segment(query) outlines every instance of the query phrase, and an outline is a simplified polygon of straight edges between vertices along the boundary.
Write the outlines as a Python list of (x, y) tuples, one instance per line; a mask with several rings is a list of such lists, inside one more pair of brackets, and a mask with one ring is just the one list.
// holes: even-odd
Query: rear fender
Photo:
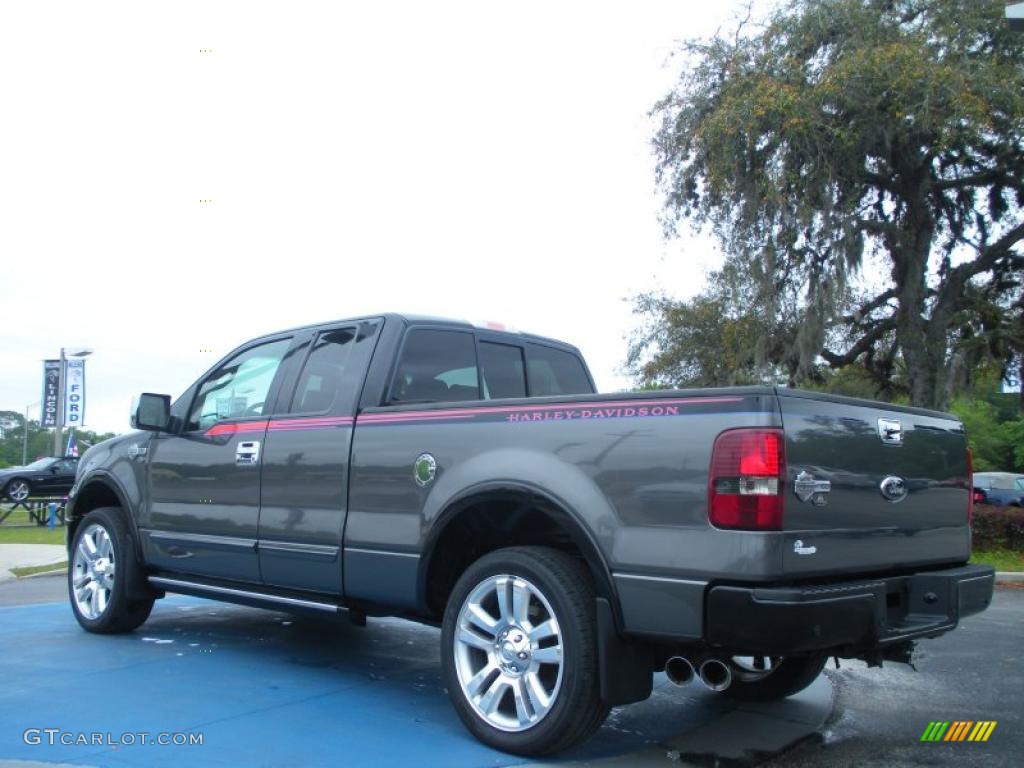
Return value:
[(609, 598), (617, 618), (618, 604), (605, 553), (606, 549), (594, 531), (615, 531), (620, 523), (604, 495), (588, 476), (575, 466), (559, 460), (550, 454), (518, 449), (498, 449), (475, 456), (439, 476), (424, 506), (422, 524), (425, 531), (419, 578), (418, 599), (420, 606), (426, 608), (426, 579), (434, 547), (448, 523), (476, 499), (491, 493), (506, 491), (532, 496), (543, 502), (568, 532), (586, 559), (597, 581), (598, 594)]

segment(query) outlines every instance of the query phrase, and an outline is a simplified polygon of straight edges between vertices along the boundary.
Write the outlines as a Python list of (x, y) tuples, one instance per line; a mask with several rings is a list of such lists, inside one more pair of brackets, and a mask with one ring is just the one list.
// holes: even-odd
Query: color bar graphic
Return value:
[(939, 741), (946, 732), (950, 724), (948, 721), (934, 721), (929, 724), (921, 738), (921, 741)]
[(998, 721), (933, 721), (928, 724), (919, 741), (926, 742), (954, 742), (973, 741), (977, 742), (988, 741)]

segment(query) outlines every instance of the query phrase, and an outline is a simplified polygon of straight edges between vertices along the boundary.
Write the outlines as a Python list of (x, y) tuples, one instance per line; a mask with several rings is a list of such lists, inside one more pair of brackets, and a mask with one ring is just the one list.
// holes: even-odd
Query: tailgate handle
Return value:
[(902, 445), (902, 429), (900, 421), (895, 419), (879, 418), (877, 422), (877, 426), (879, 437), (884, 444), (895, 445)]

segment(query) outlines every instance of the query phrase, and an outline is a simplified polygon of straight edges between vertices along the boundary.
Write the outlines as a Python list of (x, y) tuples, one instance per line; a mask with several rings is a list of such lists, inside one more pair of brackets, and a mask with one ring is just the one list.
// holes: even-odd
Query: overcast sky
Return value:
[(621, 370), (633, 319), (626, 297), (649, 288), (690, 296), (719, 258), (710, 234), (665, 243), (658, 223), (647, 111), (676, 78), (677, 66), (667, 60), (677, 40), (729, 26), (744, 3), (647, 0), (643, 2), (170, 3), (5, 1), (0, 6), (0, 276), (0, 410), (19, 410), (40, 400), (43, 358), (57, 356), (60, 346), (89, 345), (87, 428), (125, 431), (130, 397), (141, 390), (178, 394), (218, 357), (255, 335), (301, 324), (390, 310), (499, 321), (578, 344), (604, 391), (629, 385)]

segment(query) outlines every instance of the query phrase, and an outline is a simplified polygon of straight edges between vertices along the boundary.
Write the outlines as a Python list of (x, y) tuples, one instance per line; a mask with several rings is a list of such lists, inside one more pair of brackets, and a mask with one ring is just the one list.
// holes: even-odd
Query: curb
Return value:
[(1024, 572), (995, 572), (995, 580), (998, 584), (1000, 582), (1011, 583), (1024, 583)]
[(24, 576), (19, 576), (13, 573), (11, 569), (5, 569), (0, 575), (0, 583), (7, 581), (18, 581), (39, 576), (51, 575), (55, 573), (64, 572), (67, 570), (67, 560), (63, 559), (53, 563), (37, 563), (25, 566), (20, 565), (14, 566), (15, 568), (30, 567), (52, 566), (51, 570), (44, 571)]
[(67, 566), (63, 567), (55, 568), (52, 570), (44, 571), (14, 578), (18, 581), (40, 577), (52, 576), (56, 574), (67, 573)]

